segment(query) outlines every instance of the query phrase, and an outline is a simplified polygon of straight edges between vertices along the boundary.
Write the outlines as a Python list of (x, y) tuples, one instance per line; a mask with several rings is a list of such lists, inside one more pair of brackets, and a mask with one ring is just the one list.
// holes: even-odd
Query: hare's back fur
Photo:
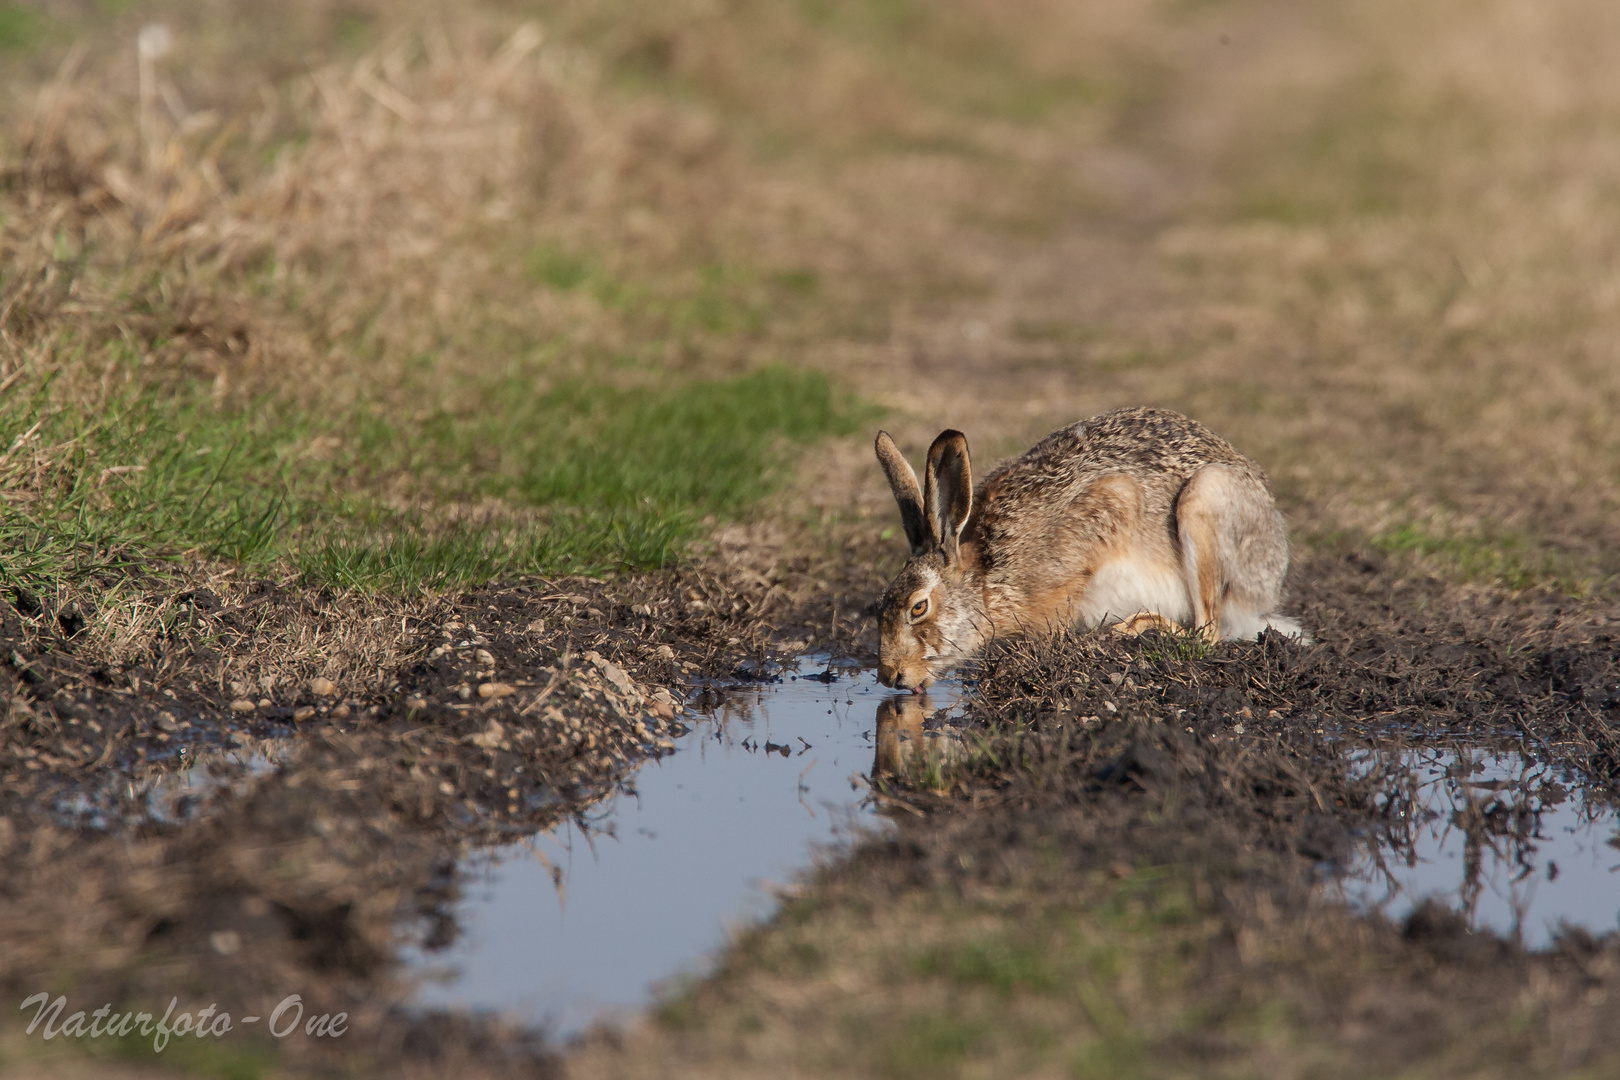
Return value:
[(1296, 625), (1274, 616), (1289, 558), (1284, 529), (1262, 471), (1225, 441), (1199, 423), (1167, 410), (1135, 408), (1106, 413), (1054, 432), (1022, 456), (993, 470), (978, 488), (962, 540), (982, 577), (989, 617), (998, 632), (1009, 633), (1079, 621), (1095, 626), (1150, 611), (1183, 626), (1217, 628), (1221, 637), (1251, 637), (1269, 625), (1297, 633)]

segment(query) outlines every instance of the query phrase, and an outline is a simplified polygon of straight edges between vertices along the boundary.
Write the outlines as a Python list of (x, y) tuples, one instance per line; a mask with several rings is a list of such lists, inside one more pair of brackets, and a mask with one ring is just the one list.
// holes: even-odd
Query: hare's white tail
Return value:
[(1259, 615), (1251, 611), (1230, 606), (1222, 612), (1221, 626), (1223, 638), (1227, 640), (1245, 640), (1252, 641), (1269, 629), (1294, 639), (1301, 645), (1312, 645), (1313, 638), (1295, 619), (1278, 614)]
[(1264, 628), (1275, 630), (1286, 636), (1294, 638), (1302, 645), (1308, 645), (1313, 644), (1313, 639), (1310, 633), (1297, 621), (1291, 618), (1276, 614), (1267, 615), (1264, 622)]

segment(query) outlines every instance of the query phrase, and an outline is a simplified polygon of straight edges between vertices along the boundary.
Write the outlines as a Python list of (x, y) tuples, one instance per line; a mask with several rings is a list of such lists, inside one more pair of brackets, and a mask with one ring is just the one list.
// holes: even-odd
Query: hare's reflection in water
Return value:
[(933, 733), (936, 737), (925, 737), (924, 723), (935, 713), (934, 703), (927, 694), (898, 694), (885, 697), (877, 706), (876, 747), (872, 776), (912, 776), (935, 760), (946, 756), (958, 741), (944, 732)]

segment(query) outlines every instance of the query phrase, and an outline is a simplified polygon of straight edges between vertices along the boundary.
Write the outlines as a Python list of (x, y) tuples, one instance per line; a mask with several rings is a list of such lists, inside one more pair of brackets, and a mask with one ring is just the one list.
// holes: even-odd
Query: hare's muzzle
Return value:
[(916, 675), (908, 672), (899, 665), (885, 665), (880, 662), (878, 670), (878, 678), (881, 684), (896, 690), (909, 691), (918, 694), (922, 694), (931, 679), (928, 674)]

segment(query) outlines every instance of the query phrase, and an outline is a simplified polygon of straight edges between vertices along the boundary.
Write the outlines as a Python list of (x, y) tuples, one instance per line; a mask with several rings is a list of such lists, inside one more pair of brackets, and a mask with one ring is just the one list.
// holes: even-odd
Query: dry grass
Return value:
[[(1439, 2), (1400, 20), (1376, 3), (1284, 16), (1264, 2), (1167, 9), (1124, 3), (1080, 13), (1048, 4), (869, 7), (851, 3), (650, 9), (603, 0), (520, 23), (489, 9), (452, 21), (430, 9), (370, 22), (363, 53), (244, 89), (218, 78), (216, 30), (199, 23), (157, 67), (158, 103), (142, 112), (124, 39), (95, 42), (27, 101), (18, 99), (6, 193), (4, 374), (13, 396), (47, 380), (56, 406), (94, 409), (119, 379), (201, 382), (227, 402), (284, 396), (325, 418), (275, 450), (324, 484), (337, 479), (387, 508), (436, 506), (432, 521), (524, 518), (521, 502), (482, 507), (465, 476), (498, 465), (476, 447), (446, 476), (423, 477), (432, 422), (499, 412), (516, 386), (532, 394), (576, 376), (655, 384), (670, 370), (734, 371), (754, 356), (805, 362), (840, 374), (909, 416), (917, 438), (944, 422), (964, 425), (988, 454), (1015, 450), (1050, 426), (1119, 402), (1159, 402), (1195, 412), (1263, 460), (1313, 543), (1367, 537), (1484, 579), (1590, 588), (1615, 570), (1604, 543), (1620, 452), (1605, 420), (1616, 402), (1607, 205), (1616, 167), (1605, 141), (1611, 75), (1590, 48), (1613, 17), (1598, 3), (1562, 7), (1556, 17), (1507, 1), (1464, 15)], [(881, 490), (856, 453), (807, 493), (828, 512), (885, 513)], [(36, 433), (4, 461), (15, 500), (70, 465)], [(306, 27), (331, 14), (313, 3), (291, 21)], [(457, 427), (451, 450), (490, 436)]]
[[(963, 205), (994, 198), (987, 168), (938, 203), (959, 215), (952, 260), (977, 276), (983, 292), (922, 307), (895, 327), (885, 367), (864, 373), (875, 394), (918, 417), (907, 433), (919, 444), (945, 424), (964, 428), (990, 456), (1020, 449), (1052, 426), (1116, 405), (1147, 402), (1188, 410), (1227, 434), (1270, 470), (1305, 541), (1316, 544), (1368, 542), (1424, 555), (1430, 568), (1518, 588), (1535, 581), (1579, 592), (1612, 580), (1618, 446), (1608, 417), (1616, 402), (1612, 192), (1618, 167), (1605, 133), (1613, 122), (1612, 76), (1587, 43), (1604, 39), (1613, 13), (1595, 2), (1547, 11), (1517, 2), (1474, 8), (1439, 2), (1400, 16), (1377, 2), (1306, 12), (1258, 2), (1146, 12), (1111, 6), (1105, 32), (1153, 60), (1134, 76), (1133, 105), (1102, 126), (1059, 113), (1033, 133), (1018, 131), (1001, 158), (1051, 182), (1015, 188), (1039, 229), (992, 229)], [(1090, 204), (1051, 195), (1078, 176), (1093, 188)], [(1038, 165), (1016, 157), (1061, 138), (1064, 153)], [(874, 515), (890, 514), (875, 475), (865, 488)], [(1041, 48), (1068, 47), (1060, 26), (1043, 26)], [(950, 159), (940, 172), (972, 178), (973, 164)]]
[[(641, 115), (603, 100), (586, 65), (545, 41), (540, 25), (526, 22), (500, 35), (485, 17), (459, 22), (454, 40), (439, 21), (395, 27), (384, 44), (351, 62), (321, 64), (307, 75), (264, 86), (259, 100), (231, 115), (201, 108), (177, 117), (131, 99), (118, 50), (69, 53), (59, 76), (31, 104), (13, 149), (8, 214), (8, 332), (35, 328), (53, 313), (51, 285), (73, 285), (77, 299), (59, 332), (102, 332), (143, 302), (174, 309), (179, 325), (153, 327), (155, 338), (195, 376), (221, 381), (220, 393), (246, 382), (321, 397), (397, 387), (412, 359), (450, 349), (442, 392), (454, 393), (473, 353), (487, 376), (491, 358), (476, 354), (490, 343), (536, 345), (593, 321), (569, 299), (534, 289), (523, 278), (524, 239), (575, 240), (579, 219), (617, 223), (642, 193), (641, 171), (667, 164), (634, 145), (642, 128), (674, 128), (666, 137), (682, 150), (679, 117)], [(187, 88), (183, 54), (156, 63), (159, 87), (178, 96)], [(704, 217), (682, 194), (672, 206), (696, 224)], [(711, 172), (706, 188), (724, 198), (724, 177)], [(83, 260), (86, 272), (62, 281)]]
[[(1617, 15), (1601, 0), (1288, 5), (1280, 0), (1072, 5), (1047, 0), (642, 2), (345, 8), (304, 0), (267, 16), (246, 4), (164, 9), (178, 34), (143, 103), (132, 50), (144, 7), (93, 27), (61, 0), (8, 66), (0, 135), (0, 468), (6, 576), (91, 616), (73, 649), (122, 676), (162, 662), (150, 646), (184, 614), (159, 569), (246, 605), (252, 577), (432, 588), (566, 561), (541, 541), (561, 521), (624, 541), (584, 569), (653, 564), (696, 538), (750, 570), (806, 553), (802, 574), (867, 585), (894, 508), (861, 436), (776, 458), (764, 481), (661, 505), (639, 522), (682, 527), (630, 537), (625, 518), (594, 518), (542, 469), (544, 500), (525, 495), (531, 461), (594, 460), (623, 430), (565, 423), (574, 414), (633, 417), (666, 402), (725, 399), (745, 416), (763, 377), (798, 400), (782, 369), (828, 375), (892, 410), (886, 424), (914, 449), (947, 424), (965, 429), (984, 464), (1059, 425), (1118, 404), (1160, 404), (1195, 413), (1263, 463), (1305, 545), (1393, 553), (1402, 569), (1473, 579), (1490, 603), (1526, 587), (1605, 593), (1620, 567), (1611, 538), (1620, 495), (1617, 229), (1616, 78), (1605, 52)], [(969, 912), (951, 886), (866, 915), (872, 880), (826, 891), (826, 912), (738, 951), (736, 983), (693, 998), (716, 1010), (711, 1027), (646, 1033), (628, 1052), (644, 1071), (777, 1071), (820, 1054), (830, 1071), (904, 1075), (917, 1064), (1125, 1074), (1142, 1064), (1128, 1038), (1111, 1049), (1090, 1002), (960, 980), (943, 941), (972, 940), (1021, 964), (1023, 900), (1096, 920), (1123, 885), (1079, 872), (1057, 884), (1026, 877)], [(284, 688), (325, 673), (383, 702), (395, 672), (419, 660), (396, 621), (441, 619), (439, 599), (346, 596), (214, 639), (217, 693)], [(1345, 920), (1326, 939), (1290, 938), (1294, 960), (1259, 953), (1225, 969), (1255, 1009), (1235, 1015), (1236, 1068), (1334, 1073), (1300, 1046), (1297, 1015), (1267, 1010), (1298, 984), (1322, 991), (1320, 1021), (1380, 1030), (1400, 1017), (1335, 1011), (1334, 978), (1309, 959), (1403, 963), (1400, 945)], [(1087, 983), (1180, 1053), (1154, 1002), (1201, 1002), (1177, 969), (1155, 984), (1162, 947), (1225, 948), (1201, 915), (1154, 938), (1120, 930), (1120, 977)], [(1053, 1034), (1048, 1057), (992, 1030), (978, 1042), (939, 1022), (952, 1002), (991, 1027), (1014, 999)], [(1241, 944), (1289, 929), (1286, 916), (1245, 894), (1255, 918), (1225, 926)], [(1514, 992), (1532, 1017), (1567, 1013), (1566, 985), (1529, 982)], [(863, 414), (829, 407), (792, 445), (847, 431)], [(835, 961), (767, 971), (761, 956), (806, 944)], [(867, 596), (839, 595), (824, 626), (839, 636)], [(1436, 1071), (1478, 1066), (1461, 1035)], [(892, 1029), (865, 1021), (849, 1003), (906, 1014)], [(694, 627), (714, 657), (738, 634)], [(1509, 1024), (1522, 1016), (1498, 1001), (1474, 1015)], [(773, 426), (734, 429), (770, 445)], [(309, 558), (305, 538), (339, 534)]]
[[(757, 242), (761, 221), (807, 216), (791, 189), (749, 184), (711, 122), (680, 104), (619, 98), (583, 52), (547, 42), (541, 25), (482, 12), (454, 24), (430, 13), (381, 24), (379, 44), (352, 61), (324, 64), (216, 108), (187, 108), (188, 96), (208, 93), (205, 27), (192, 27), (192, 50), (148, 61), (145, 97), (123, 77), (128, 39), (70, 48), (54, 78), (15, 105), (17, 140), (7, 151), (0, 334), (4, 495), (28, 520), (9, 537), (21, 554), (6, 576), (27, 582), (123, 573), (147, 555), (180, 552), (284, 570), (335, 585), (447, 586), (515, 572), (657, 567), (678, 556), (708, 513), (734, 517), (782, 479), (782, 445), (848, 427), (853, 413), (819, 374), (754, 371), (781, 355), (744, 356), (776, 336), (763, 307), (804, 308), (820, 277), (800, 262), (773, 270)], [(776, 395), (773, 410), (743, 408)]]

